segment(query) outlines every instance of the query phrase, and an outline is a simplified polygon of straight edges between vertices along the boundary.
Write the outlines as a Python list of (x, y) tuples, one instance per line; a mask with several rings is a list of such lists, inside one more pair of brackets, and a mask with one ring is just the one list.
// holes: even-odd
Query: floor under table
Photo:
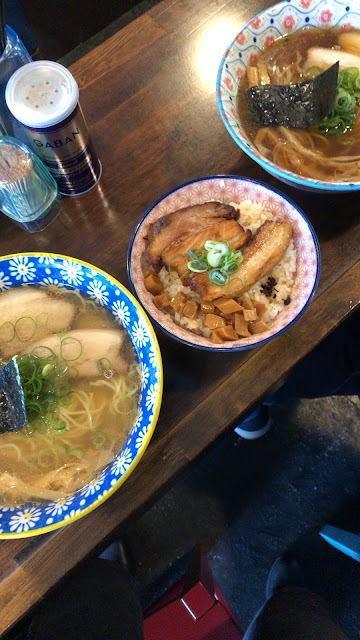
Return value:
[(241, 439), (233, 432), (228, 433), (184, 473), (157, 503), (127, 529), (125, 540), (134, 560), (137, 585), (144, 607), (156, 599), (184, 573), (188, 554), (196, 543), (201, 543), (207, 552), (215, 579), (244, 628), (263, 602), (268, 571), (275, 558), (291, 547), (304, 568), (309, 586), (324, 596), (339, 619), (350, 640), (358, 640), (360, 625), (360, 564), (336, 550), (322, 539), (318, 533), (324, 524), (330, 523), (355, 532), (360, 531), (359, 497), (360, 493), (360, 401), (358, 397), (345, 396), (298, 401), (290, 406), (273, 409), (274, 427), (262, 438), (252, 442)]

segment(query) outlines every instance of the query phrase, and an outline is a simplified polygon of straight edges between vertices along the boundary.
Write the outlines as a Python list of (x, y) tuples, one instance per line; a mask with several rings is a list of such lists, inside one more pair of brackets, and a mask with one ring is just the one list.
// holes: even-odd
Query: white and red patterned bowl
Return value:
[[(315, 232), (304, 214), (297, 205), (276, 189), (257, 181), (237, 176), (217, 176), (202, 178), (185, 183), (168, 192), (151, 205), (140, 220), (132, 235), (128, 250), (128, 274), (133, 291), (153, 321), (169, 335), (187, 345), (213, 351), (238, 351), (261, 345), (278, 336), (291, 326), (302, 314), (310, 302), (318, 284), (320, 272), (320, 248)], [(288, 220), (292, 225), (297, 255), (297, 266), (295, 280), (292, 291), (290, 304), (272, 321), (270, 331), (232, 342), (216, 345), (206, 338), (197, 335), (175, 324), (169, 315), (158, 310), (153, 301), (152, 295), (146, 290), (141, 265), (141, 258), (145, 249), (148, 226), (161, 217), (178, 209), (188, 206), (214, 200), (226, 203), (243, 201), (248, 199), (261, 203), (281, 220)]]
[(245, 134), (236, 107), (237, 96), (239, 84), (244, 75), (248, 64), (256, 65), (259, 53), (271, 45), (276, 38), (296, 32), (307, 26), (324, 29), (339, 27), (345, 31), (360, 27), (360, 4), (358, 0), (301, 0), (284, 0), (260, 13), (244, 26), (226, 50), (219, 67), (216, 86), (217, 104), (226, 128), (240, 148), (269, 173), (287, 184), (309, 191), (319, 192), (332, 191), (339, 192), (360, 190), (360, 181), (354, 182), (324, 181), (307, 178), (283, 169), (261, 155)]

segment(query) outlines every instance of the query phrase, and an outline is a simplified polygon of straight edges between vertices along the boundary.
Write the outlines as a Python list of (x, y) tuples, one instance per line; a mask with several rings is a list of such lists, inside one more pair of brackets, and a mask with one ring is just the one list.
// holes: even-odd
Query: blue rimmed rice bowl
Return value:
[(69, 497), (54, 502), (44, 501), (40, 504), (27, 504), (21, 507), (11, 508), (0, 505), (0, 538), (15, 538), (32, 536), (47, 532), (68, 524), (87, 514), (100, 505), (118, 489), (133, 471), (142, 457), (150, 441), (158, 419), (162, 396), (163, 380), (161, 356), (157, 340), (151, 324), (139, 303), (127, 289), (114, 278), (91, 264), (67, 256), (41, 253), (26, 253), (0, 257), (0, 292), (30, 284), (44, 286), (54, 285), (68, 289), (77, 289), (99, 305), (110, 310), (120, 326), (126, 329), (134, 347), (140, 364), (142, 375), (142, 385), (138, 416), (125, 445), (116, 457), (98, 477)]
[[(257, 181), (233, 175), (205, 177), (182, 184), (162, 196), (147, 209), (134, 231), (128, 248), (128, 273), (133, 291), (154, 322), (167, 334), (186, 345), (210, 351), (239, 351), (262, 345), (275, 338), (288, 329), (304, 312), (311, 301), (318, 283), (320, 271), (320, 250), (316, 235), (309, 221), (297, 205), (276, 189)], [(280, 221), (289, 221), (293, 230), (293, 237), (296, 250), (296, 271), (291, 293), (291, 303), (272, 321), (270, 330), (231, 342), (215, 344), (208, 338), (191, 332), (175, 323), (169, 314), (159, 310), (155, 305), (151, 294), (145, 287), (142, 265), (142, 258), (146, 249), (146, 238), (149, 226), (165, 215), (177, 210), (191, 205), (199, 204), (210, 201), (218, 201), (224, 203), (239, 203), (241, 212), (241, 202), (254, 203), (270, 212)]]

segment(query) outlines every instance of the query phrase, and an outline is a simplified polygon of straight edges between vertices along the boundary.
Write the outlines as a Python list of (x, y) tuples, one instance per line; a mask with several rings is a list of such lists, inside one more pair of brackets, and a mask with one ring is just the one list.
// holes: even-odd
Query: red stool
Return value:
[(144, 613), (144, 640), (242, 640), (243, 636), (240, 626), (214, 579), (207, 558), (203, 553), (200, 546), (196, 546), (191, 554), (187, 573), (154, 604)]

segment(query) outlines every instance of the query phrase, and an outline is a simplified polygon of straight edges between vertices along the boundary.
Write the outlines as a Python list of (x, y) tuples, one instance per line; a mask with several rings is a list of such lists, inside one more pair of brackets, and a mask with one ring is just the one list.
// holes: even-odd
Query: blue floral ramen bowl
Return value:
[(73, 522), (93, 510), (111, 496), (133, 471), (143, 455), (149, 443), (156, 425), (161, 405), (163, 382), (162, 361), (157, 339), (151, 324), (141, 306), (127, 289), (110, 275), (86, 262), (61, 255), (40, 253), (25, 253), (0, 257), (0, 292), (16, 287), (31, 284), (42, 286), (53, 285), (70, 289), (76, 288), (98, 304), (110, 310), (120, 325), (127, 330), (138, 356), (142, 374), (142, 386), (138, 417), (124, 446), (113, 462), (109, 464), (101, 474), (70, 497), (54, 502), (45, 501), (41, 504), (28, 504), (21, 507), (12, 508), (0, 506), (0, 538), (15, 538), (32, 536), (47, 532)]
[(360, 4), (343, 0), (285, 0), (260, 13), (244, 26), (227, 49), (221, 61), (218, 72), (216, 90), (218, 107), (224, 123), (228, 131), (240, 148), (269, 173), (287, 184), (310, 191), (320, 192), (329, 191), (354, 191), (360, 189), (360, 182), (325, 181), (307, 178), (282, 168), (261, 155), (245, 134), (237, 110), (237, 96), (239, 84), (244, 76), (248, 64), (256, 65), (259, 53), (271, 46), (275, 39), (298, 31), (304, 27), (309, 26), (320, 29), (336, 27), (346, 30), (360, 27)]

